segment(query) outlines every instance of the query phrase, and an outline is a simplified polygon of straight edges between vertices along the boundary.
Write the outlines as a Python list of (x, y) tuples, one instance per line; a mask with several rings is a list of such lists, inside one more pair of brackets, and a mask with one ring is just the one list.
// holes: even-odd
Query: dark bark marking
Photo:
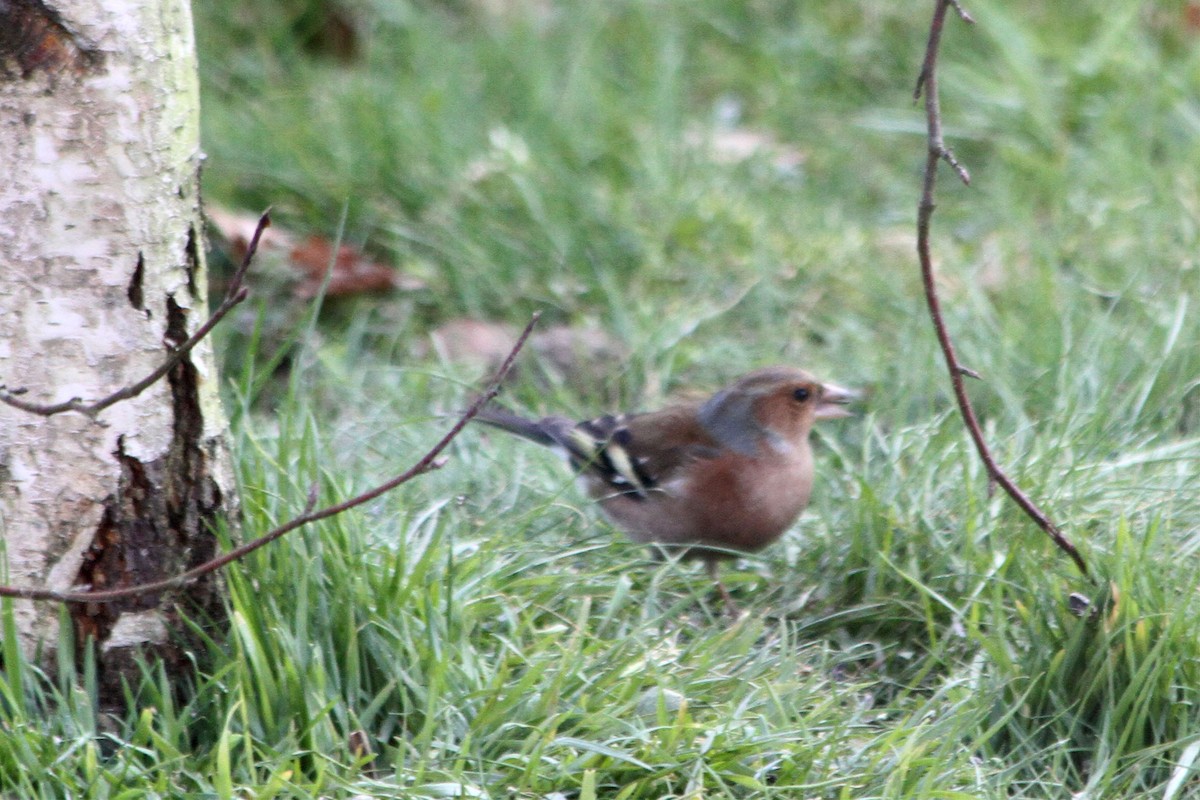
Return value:
[[(124, 451), (124, 437), (120, 437), (115, 455), (122, 466), (118, 493), (107, 498), (101, 521), (92, 543), (84, 555), (77, 583), (96, 589), (107, 589), (133, 585), (162, 577), (162, 558), (170, 554), (160, 553), (154, 521), (163, 517), (162, 498), (153, 488), (145, 465)], [(142, 595), (120, 603), (108, 604), (77, 604), (73, 609), (79, 643), (90, 637), (100, 642), (107, 639), (122, 612), (150, 609), (159, 603), (159, 595)]]
[[(212, 529), (224, 512), (222, 492), (211, 474), (199, 397), (197, 369), (187, 357), (166, 375), (171, 395), (173, 436), (165, 455), (152, 461), (143, 461), (126, 452), (122, 436), (114, 454), (121, 467), (117, 490), (105, 502), (105, 509), (75, 583), (98, 589), (137, 585), (169, 576), (203, 563), (215, 555), (217, 543)], [(181, 603), (199, 618), (218, 619), (222, 610), (219, 578), (212, 574), (165, 598), (156, 594), (139, 595), (128, 600), (105, 604), (71, 604), (78, 648), (106, 641), (122, 613), (148, 610), (166, 603), (165, 623), (178, 640), (155, 649), (157, 655), (171, 663), (182, 663), (191, 648), (186, 643), (188, 632), (180, 620), (174, 604)], [(137, 647), (125, 654), (110, 649), (99, 662), (101, 691), (106, 705), (117, 709), (123, 702), (122, 682), (137, 683)], [(170, 348), (187, 340), (187, 312), (168, 296), (164, 342)]]
[(55, 76), (69, 72), (81, 74), (96, 70), (103, 63), (102, 53), (71, 31), (58, 12), (38, 0), (0, 0), (0, 80), (17, 74), (25, 80), (38, 71)]
[(189, 225), (185, 248), (184, 266), (187, 277), (187, 285), (190, 295), (194, 300), (199, 298), (196, 279), (199, 270), (200, 260), (198, 248), (198, 234), (194, 223)]
[(143, 290), (144, 270), (144, 254), (139, 250), (136, 264), (127, 289), (127, 296), (132, 307), (138, 310), (145, 311)]

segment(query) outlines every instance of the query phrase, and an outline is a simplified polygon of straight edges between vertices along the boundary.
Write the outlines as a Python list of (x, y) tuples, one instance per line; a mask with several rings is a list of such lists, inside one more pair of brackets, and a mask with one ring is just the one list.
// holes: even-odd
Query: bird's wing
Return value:
[(719, 445), (698, 422), (694, 405), (686, 405), (645, 414), (625, 415), (608, 415), (568, 425), (558, 417), (541, 421), (547, 431), (567, 452), (573, 465), (590, 479), (601, 483), (597, 488), (637, 497), (647, 497), (649, 492), (668, 482), (687, 464), (697, 459), (711, 457), (718, 452)]
[(698, 419), (698, 403), (675, 405), (661, 411), (639, 414), (606, 415), (579, 422), (558, 415), (532, 420), (493, 406), (484, 407), (475, 420), (562, 451), (576, 470), (589, 481), (594, 494), (608, 495), (616, 493), (635, 498), (644, 498), (670, 481), (689, 463), (716, 455), (721, 450), (721, 443), (709, 433)]

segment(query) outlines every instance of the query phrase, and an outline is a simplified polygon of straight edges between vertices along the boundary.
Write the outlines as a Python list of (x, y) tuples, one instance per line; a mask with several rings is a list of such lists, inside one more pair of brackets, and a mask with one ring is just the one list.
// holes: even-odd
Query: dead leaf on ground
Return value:
[(515, 344), (518, 333), (515, 327), (508, 324), (465, 318), (447, 321), (430, 332), (429, 339), (436, 357), (448, 362), (463, 363), (489, 370), (499, 366)]
[[(532, 360), (541, 377), (578, 386), (593, 386), (603, 389), (615, 363), (619, 363), (628, 357), (628, 348), (614, 336), (596, 327), (559, 324), (537, 331), (531, 336), (528, 347), (529, 357), (518, 363), (518, 369), (528, 369), (528, 362)], [(518, 331), (515, 326), (499, 322), (461, 318), (448, 321), (431, 331), (429, 336), (432, 352), (445, 361), (469, 365), (485, 372), (493, 371), (505, 358), (515, 343)], [(418, 355), (429, 355), (430, 348), (418, 348)]]
[(339, 297), (367, 293), (383, 292), (400, 288), (421, 288), (420, 282), (410, 279), (406, 282), (398, 271), (387, 265), (370, 260), (356, 247), (344, 243), (335, 249), (332, 241), (312, 234), (289, 252), (291, 262), (304, 277), (293, 291), (298, 298), (311, 299), (319, 293), (328, 273), (328, 284), (325, 290), (326, 296)]
[(1200, 3), (1196, 2), (1190, 2), (1184, 6), (1184, 27), (1187, 32), (1193, 34), (1200, 33)]
[[(395, 290), (412, 291), (426, 288), (422, 281), (405, 275), (389, 265), (372, 260), (356, 246), (344, 243), (336, 247), (331, 240), (312, 234), (304, 238), (273, 225), (264, 231), (259, 243), (259, 252), (264, 255), (273, 254), (291, 268), (291, 293), (301, 299), (311, 299), (318, 294), (328, 274), (328, 285), (324, 293), (330, 297), (342, 297)], [(209, 208), (205, 212), (210, 225), (228, 245), (231, 258), (236, 261), (242, 258), (258, 223), (258, 217), (221, 208)], [(254, 281), (253, 269), (249, 280)]]

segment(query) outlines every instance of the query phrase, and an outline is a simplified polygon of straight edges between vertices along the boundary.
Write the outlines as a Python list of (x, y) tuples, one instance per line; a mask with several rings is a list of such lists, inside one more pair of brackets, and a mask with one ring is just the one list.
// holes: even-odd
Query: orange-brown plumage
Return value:
[[(814, 478), (809, 433), (817, 419), (848, 415), (842, 407), (855, 394), (832, 384), (823, 384), (799, 369), (771, 366), (750, 373), (704, 401), (680, 403), (644, 414), (605, 416), (578, 422), (559, 416), (533, 421), (496, 408), (485, 409), (477, 419), (565, 452), (590, 496), (597, 501), (605, 513), (635, 540), (705, 558), (715, 577), (716, 560), (742, 552), (754, 552), (774, 541), (788, 529), (808, 503)], [(732, 609), (732, 601), (718, 580), (717, 585)]]

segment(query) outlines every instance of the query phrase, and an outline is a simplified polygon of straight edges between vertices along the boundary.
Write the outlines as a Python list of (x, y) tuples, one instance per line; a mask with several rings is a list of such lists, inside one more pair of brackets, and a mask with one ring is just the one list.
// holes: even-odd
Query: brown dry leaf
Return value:
[(472, 364), (490, 370), (498, 366), (505, 358), (516, 341), (517, 331), (514, 327), (503, 323), (463, 318), (449, 321), (435, 328), (429, 335), (433, 350), (439, 358), (450, 362)]
[(350, 6), (328, 1), (318, 4), (312, 4), (293, 22), (293, 32), (306, 50), (314, 55), (330, 57), (344, 63), (349, 63), (357, 59), (361, 52), (361, 29), (364, 25)]
[[(263, 231), (258, 252), (279, 256), (292, 268), (298, 281), (291, 288), (293, 295), (302, 299), (310, 299), (318, 294), (328, 272), (329, 282), (325, 294), (332, 298), (387, 291), (395, 289), (411, 291), (425, 288), (423, 281), (403, 275), (391, 266), (371, 260), (357, 246), (342, 244), (335, 249), (332, 241), (323, 237), (311, 235), (303, 239), (275, 225)], [(228, 244), (233, 258), (237, 261), (243, 256), (258, 223), (258, 217), (212, 206), (205, 211), (210, 225)]]
[[(628, 357), (628, 348), (612, 335), (596, 327), (575, 327), (559, 324), (537, 331), (530, 338), (528, 351), (539, 375), (578, 386), (590, 386), (602, 392), (615, 366)], [(477, 367), (486, 372), (493, 371), (504, 359), (516, 342), (517, 328), (504, 323), (466, 318), (460, 318), (443, 323), (429, 334), (433, 352), (443, 360)], [(430, 351), (422, 348), (418, 354), (425, 355)]]
[(311, 299), (319, 293), (328, 273), (328, 284), (325, 290), (326, 297), (339, 297), (367, 293), (383, 292), (399, 287), (399, 273), (390, 267), (370, 260), (356, 247), (346, 244), (338, 246), (335, 254), (333, 243), (323, 237), (311, 235), (289, 252), (291, 262), (304, 276), (302, 280), (293, 290), (295, 295), (304, 299)]
[(619, 364), (629, 357), (629, 352), (625, 344), (604, 330), (593, 327), (574, 327), (566, 325), (552, 325), (541, 331), (535, 332), (529, 344), (538, 357), (540, 367), (568, 383), (598, 386), (604, 386), (614, 371), (614, 365)]
[(349, 733), (347, 740), (347, 744), (352, 755), (357, 759), (369, 759), (374, 757), (374, 751), (371, 746), (370, 739), (365, 730), (357, 729)]
[[(206, 205), (204, 215), (211, 230), (215, 231), (229, 246), (230, 254), (233, 259), (238, 260), (242, 259), (259, 222), (259, 216), (234, 211), (217, 206)], [(264, 230), (260, 238), (259, 251), (264, 252), (294, 247), (294, 238), (287, 232), (273, 225)]]

